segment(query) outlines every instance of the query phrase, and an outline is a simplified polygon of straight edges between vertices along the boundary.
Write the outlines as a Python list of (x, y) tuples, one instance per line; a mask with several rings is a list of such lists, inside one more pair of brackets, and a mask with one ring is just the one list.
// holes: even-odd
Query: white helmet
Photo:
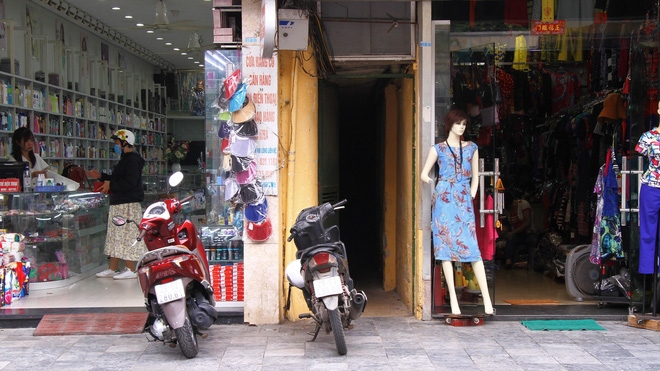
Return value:
[(129, 145), (133, 146), (135, 142), (135, 136), (131, 131), (124, 129), (120, 129), (115, 132), (111, 137), (111, 139), (118, 139), (122, 141), (126, 141)]

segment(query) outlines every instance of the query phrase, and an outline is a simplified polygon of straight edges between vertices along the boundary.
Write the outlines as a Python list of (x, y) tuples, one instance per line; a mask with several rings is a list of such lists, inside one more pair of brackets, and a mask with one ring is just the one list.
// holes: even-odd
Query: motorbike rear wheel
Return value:
[(193, 329), (189, 318), (186, 318), (183, 326), (179, 328), (174, 330), (177, 338), (177, 341), (181, 350), (185, 357), (190, 358), (194, 358), (198, 353), (198, 344), (196, 335)]
[(347, 348), (345, 340), (344, 330), (342, 324), (338, 308), (333, 310), (328, 310), (328, 314), (333, 334), (335, 341), (338, 354), (343, 355), (347, 354)]

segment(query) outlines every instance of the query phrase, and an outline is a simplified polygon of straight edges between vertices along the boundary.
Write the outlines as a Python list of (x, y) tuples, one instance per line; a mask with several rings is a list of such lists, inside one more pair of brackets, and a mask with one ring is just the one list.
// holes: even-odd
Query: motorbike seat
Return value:
[(339, 242), (333, 243), (325, 243), (311, 246), (303, 250), (298, 251), (296, 254), (296, 258), (300, 259), (302, 264), (311, 256), (318, 253), (322, 252), (326, 252), (335, 254), (339, 254), (345, 257), (345, 249), (343, 243)]

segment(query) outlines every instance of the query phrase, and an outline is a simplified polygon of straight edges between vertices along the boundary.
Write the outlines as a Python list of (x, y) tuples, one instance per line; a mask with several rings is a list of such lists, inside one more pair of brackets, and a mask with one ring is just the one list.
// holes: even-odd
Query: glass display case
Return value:
[(229, 112), (218, 107), (225, 98), (225, 80), (241, 66), (241, 50), (217, 50), (205, 52), (205, 94), (206, 116), (205, 130), (206, 140), (206, 212), (205, 226), (201, 228), (201, 234), (211, 269), (212, 283), (218, 305), (244, 301), (243, 266), (243, 209), (241, 204), (233, 202), (231, 193), (237, 190), (238, 184), (227, 182), (230, 172), (227, 165), (228, 155), (223, 151), (227, 146), (227, 131), (232, 124)]
[(94, 269), (106, 263), (106, 258), (103, 252), (107, 227), (109, 203), (107, 195), (93, 192), (41, 192), (37, 193), (0, 193), (0, 228), (6, 233), (19, 233), (25, 237), (22, 242), (22, 252), (17, 258), (29, 261), (32, 267), (29, 278), (30, 288), (38, 288), (42, 283), (49, 288), (62, 287), (90, 275)]

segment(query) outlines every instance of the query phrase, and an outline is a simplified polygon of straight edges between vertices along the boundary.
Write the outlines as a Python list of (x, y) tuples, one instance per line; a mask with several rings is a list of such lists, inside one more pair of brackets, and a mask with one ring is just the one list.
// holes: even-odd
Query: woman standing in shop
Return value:
[[(96, 170), (90, 171), (90, 176), (102, 180), (103, 184), (99, 192), (109, 194), (110, 201), (109, 216), (120, 215), (132, 220), (140, 220), (142, 216), (142, 209), (140, 204), (144, 199), (144, 194), (142, 180), (142, 171), (145, 161), (134, 149), (135, 137), (131, 131), (122, 129), (117, 131), (111, 137), (114, 141), (114, 151), (121, 156), (111, 175), (101, 173)], [(110, 256), (109, 268), (95, 275), (100, 278), (113, 278), (117, 280), (136, 278), (136, 262), (147, 250), (144, 241), (135, 242), (139, 232), (138, 227), (130, 223), (122, 227), (116, 227), (109, 217), (104, 252), (103, 253)], [(121, 259), (125, 261), (125, 268), (120, 273), (119, 268)]]
[(436, 163), (439, 165), (438, 178), (433, 197), (432, 225), (434, 257), (441, 261), (450, 299), (452, 314), (461, 314), (455, 291), (453, 262), (470, 262), (481, 290), (486, 314), (493, 314), (493, 308), (488, 291), (485, 271), (476, 236), (476, 226), (473, 208), (473, 200), (477, 193), (479, 180), (478, 167), (478, 147), (474, 142), (463, 142), (462, 137), (466, 129), (468, 117), (462, 110), (452, 110), (445, 116), (445, 129), (448, 134), (446, 141), (435, 144), (430, 150), (421, 175), (421, 180), (428, 184), (432, 182), (429, 173)]
[(48, 167), (48, 165), (39, 155), (34, 152), (34, 148), (35, 142), (33, 134), (27, 127), (20, 127), (13, 132), (12, 139), (11, 157), (18, 162), (29, 162), (31, 178), (36, 177), (41, 174), (46, 175)]

